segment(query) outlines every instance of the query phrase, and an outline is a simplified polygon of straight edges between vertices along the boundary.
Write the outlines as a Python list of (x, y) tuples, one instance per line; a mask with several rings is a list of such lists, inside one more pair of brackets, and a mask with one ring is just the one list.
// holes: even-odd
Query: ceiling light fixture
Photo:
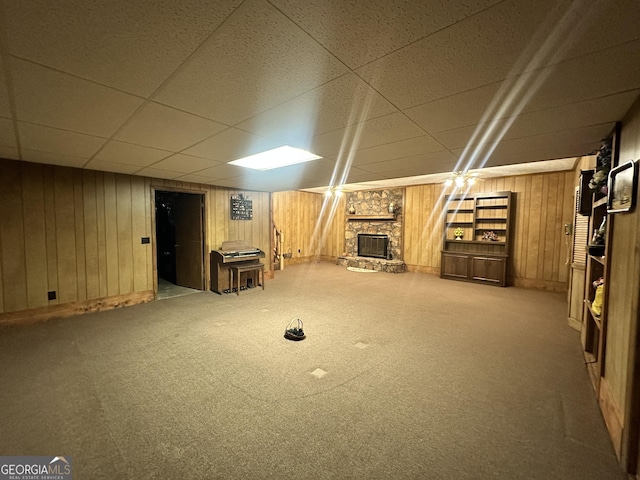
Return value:
[(323, 158), (308, 151), (284, 145), (280, 147), (256, 154), (232, 161), (227, 163), (230, 164), (263, 171), (315, 160)]
[(465, 185), (470, 186), (474, 184), (476, 179), (477, 173), (472, 173), (460, 171), (455, 171), (457, 172), (452, 172), (452, 176), (445, 181), (445, 186), (449, 186), (454, 185), (458, 188), (464, 187)]
[(341, 197), (343, 194), (341, 187), (328, 187), (328, 188), (325, 192), (325, 196), (329, 198), (332, 196), (339, 197)]

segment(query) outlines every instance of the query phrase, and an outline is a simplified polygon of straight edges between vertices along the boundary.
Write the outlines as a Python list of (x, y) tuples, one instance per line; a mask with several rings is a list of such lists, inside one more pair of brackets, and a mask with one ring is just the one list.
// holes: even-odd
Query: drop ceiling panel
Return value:
[(205, 1), (201, 0), (163, 0), (151, 2), (118, 0), (106, 2), (80, 2), (35, 0), (5, 1), (5, 12), (11, 54), (32, 60), (38, 63), (132, 93), (148, 96), (208, 37), (242, 1), (238, 0)]
[(540, 111), (523, 114), (514, 119), (501, 119), (471, 127), (467, 127), (434, 134), (435, 138), (447, 148), (452, 149), (460, 148), (479, 143), (491, 143), (501, 139), (505, 140), (530, 136), (534, 136), (557, 131), (572, 130), (582, 127), (603, 124), (608, 125), (623, 116), (640, 92), (638, 89), (620, 94)]
[(146, 146), (177, 152), (205, 139), (225, 129), (225, 126), (216, 122), (155, 103), (149, 102), (134, 114), (114, 137), (115, 139)]
[(210, 168), (217, 164), (217, 162), (201, 158), (194, 157), (181, 154), (176, 154), (159, 161), (151, 165), (151, 167), (163, 170), (186, 173), (191, 173)]
[(205, 158), (221, 162), (227, 162), (279, 146), (267, 139), (233, 128), (229, 128), (181, 152), (190, 155)]
[(163, 170), (158, 169), (150, 167), (146, 167), (135, 172), (137, 176), (138, 175), (154, 178), (168, 179), (171, 180), (176, 179), (184, 175), (184, 173), (178, 172), (174, 172)]
[(142, 103), (142, 99), (68, 75), (24, 61), (12, 59), (12, 68), (16, 107), (18, 120), (103, 137), (110, 137), (118, 128)]
[(78, 168), (82, 168), (87, 163), (88, 159), (69, 155), (26, 149), (22, 149), (22, 155), (23, 159), (28, 159), (28, 161), (38, 163), (55, 165)]
[[(500, 0), (478, 0), (459, 2), (440, 0), (425, 2), (394, 2), (386, 0), (379, 0), (363, 2), (346, 2), (342, 0), (316, 0), (301, 2), (293, 0), (277, 0), (272, 2), (313, 37), (344, 62), (351, 68), (356, 68), (390, 53), (491, 6)], [(346, 22), (346, 18), (355, 18), (355, 22)]]
[(403, 112), (428, 132), (432, 133), (450, 130), (475, 124), (481, 120), (485, 112), (496, 98), (503, 82), (498, 82), (480, 87), (410, 108)]
[(234, 177), (242, 177), (248, 170), (248, 169), (241, 167), (224, 163), (219, 163), (214, 166), (209, 168), (203, 169), (197, 172), (199, 176), (200, 175), (206, 176), (214, 178), (226, 179)]
[(342, 64), (276, 9), (263, 0), (247, 0), (211, 37), (202, 47), (161, 90), (155, 98), (159, 102), (215, 120), (228, 125), (233, 125), (316, 87), (347, 72)]
[(15, 131), (12, 120), (8, 118), (4, 118), (0, 117), (0, 146), (16, 148), (17, 146)]
[(0, 158), (19, 160), (20, 158), (18, 151), (16, 147), (12, 147), (0, 145)]
[[(398, 159), (388, 160), (359, 166), (362, 170), (375, 173), (383, 174), (397, 170), (400, 171), (408, 171), (417, 172), (410, 175), (421, 175), (440, 171), (433, 166), (441, 167), (443, 164), (449, 166), (453, 167), (458, 157), (447, 151), (441, 151)], [(453, 168), (447, 168), (449, 171)]]
[(86, 164), (85, 168), (89, 169), (115, 173), (129, 174), (133, 174), (140, 170), (140, 167), (135, 165), (129, 164), (125, 164), (95, 159), (93, 159)]
[(30, 124), (19, 122), (18, 126), (21, 144), (21, 148), (45, 152), (56, 153), (88, 159), (92, 157), (108, 139), (83, 134)]
[[(504, 162), (513, 163), (535, 161), (538, 154), (537, 160), (544, 160), (588, 155), (599, 147), (601, 139), (606, 137), (613, 130), (615, 123), (600, 125), (528, 137), (501, 141), (499, 144), (486, 144), (471, 156), (467, 154), (460, 158), (467, 164), (471, 157), (472, 161), (468, 168), (481, 168), (486, 162), (486, 154), (491, 152), (491, 161), (486, 165), (498, 165)], [(451, 150), (455, 155), (463, 155), (463, 149)]]
[(372, 147), (360, 149), (353, 153), (352, 160), (353, 165), (362, 165), (388, 160), (401, 158), (443, 150), (443, 146), (428, 134), (422, 136)]
[(172, 152), (155, 149), (117, 141), (109, 141), (98, 153), (95, 157), (96, 160), (121, 164), (129, 164), (140, 169), (140, 167), (148, 166), (162, 159), (172, 155)]
[[(527, 67), (528, 55), (533, 56), (540, 44), (530, 44), (537, 28), (550, 13), (553, 1), (529, 2), (506, 1), (469, 18), (357, 70), (360, 75), (389, 100), (400, 108), (406, 108), (449, 96), (501, 80), (519, 73)], [(539, 38), (540, 43), (545, 39)], [(520, 59), (524, 52), (528, 52)]]
[(354, 74), (348, 74), (288, 101), (237, 125), (241, 129), (260, 135), (281, 139), (283, 144), (297, 144), (316, 135), (395, 112), (396, 108)]
[(400, 112), (388, 115), (317, 136), (312, 141), (312, 152), (322, 156), (331, 156), (342, 152), (343, 155), (350, 150), (370, 147), (424, 136), (426, 133)]

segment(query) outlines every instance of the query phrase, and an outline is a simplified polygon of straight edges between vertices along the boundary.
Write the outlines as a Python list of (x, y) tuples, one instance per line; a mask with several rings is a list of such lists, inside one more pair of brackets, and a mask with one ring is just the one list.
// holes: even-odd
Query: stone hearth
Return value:
[(377, 258), (353, 256), (341, 256), (336, 260), (336, 264), (348, 267), (354, 267), (390, 273), (401, 273), (405, 272), (405, 264), (403, 260), (389, 260)]

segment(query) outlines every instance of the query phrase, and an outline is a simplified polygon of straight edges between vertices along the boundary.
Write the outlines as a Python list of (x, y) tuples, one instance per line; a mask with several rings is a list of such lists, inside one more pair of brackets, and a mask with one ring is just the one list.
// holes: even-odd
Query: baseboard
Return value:
[(507, 284), (519, 287), (530, 288), (554, 292), (561, 293), (566, 293), (568, 288), (567, 282), (558, 282), (543, 280), (514, 277), (509, 277)]
[(580, 332), (582, 331), (582, 323), (580, 320), (570, 317), (568, 317), (568, 326)]
[(424, 273), (435, 275), (439, 275), (440, 273), (440, 268), (438, 267), (431, 267), (427, 266), (415, 265), (406, 264), (406, 268), (405, 266), (407, 272)]
[(0, 327), (11, 326), (40, 322), (50, 320), (56, 318), (63, 318), (88, 313), (114, 309), (116, 308), (149, 302), (155, 299), (154, 291), (150, 290), (149, 291), (137, 292), (133, 293), (69, 303), (0, 314)]

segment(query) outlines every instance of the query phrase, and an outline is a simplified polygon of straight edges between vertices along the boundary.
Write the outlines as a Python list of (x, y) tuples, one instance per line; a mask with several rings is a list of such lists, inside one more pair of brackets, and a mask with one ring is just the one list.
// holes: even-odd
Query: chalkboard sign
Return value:
[(230, 201), (231, 219), (234, 220), (252, 220), (252, 200), (246, 198), (241, 193), (237, 196), (232, 196)]

